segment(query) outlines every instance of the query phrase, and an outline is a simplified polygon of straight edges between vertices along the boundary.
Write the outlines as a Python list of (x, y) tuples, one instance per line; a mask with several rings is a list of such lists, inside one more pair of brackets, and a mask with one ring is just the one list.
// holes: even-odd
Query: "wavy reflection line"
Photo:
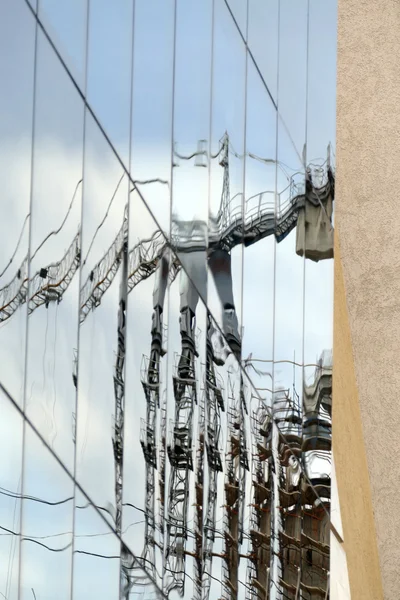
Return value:
[[(75, 533), (72, 531), (67, 531), (54, 534), (50, 534), (45, 536), (36, 536), (32, 535), (24, 539), (33, 540), (38, 540), (51, 539), (68, 535), (72, 535)], [(113, 531), (109, 530), (111, 531), (103, 533), (87, 534), (75, 534), (74, 537), (77, 538), (88, 538), (101, 537), (106, 536), (115, 535)], [(7, 536), (20, 537), (22, 533), (15, 532), (14, 530), (10, 530), (0, 525), (0, 529), (2, 529), (7, 532), (0, 535), (1, 536)], [(132, 527), (136, 525), (145, 523), (144, 519), (130, 523), (121, 533), (124, 534)]]
[(7, 265), (6, 266), (0, 274), (0, 279), (5, 273), (9, 267), (12, 263), (18, 250), (22, 237), (23, 233), (26, 223), (30, 216), (30, 213), (28, 213), (25, 218), (23, 224), (17, 243), (16, 247)]
[[(58, 501), (51, 501), (36, 497), (37, 496), (24, 495), (14, 492), (5, 488), (0, 487), (0, 494), (5, 496), (21, 500), (27, 500), (51, 506), (56, 506), (61, 505), (74, 500), (74, 497), (72, 496), (66, 498)], [(145, 510), (132, 503), (128, 502), (124, 502), (121, 506), (128, 506), (144, 514)], [(97, 510), (101, 511), (106, 512), (112, 516), (112, 514), (108, 508), (97, 505), (94, 505)], [(91, 503), (87, 502), (86, 504), (76, 506), (77, 509), (85, 509), (90, 508), (93, 506)]]
[(42, 241), (36, 249), (32, 256), (30, 258), (31, 262), (35, 257), (36, 255), (48, 239), (54, 235), (57, 235), (62, 229), (70, 213), (79, 187), (83, 180), (81, 178), (77, 184), (68, 209), (66, 214), (61, 224), (57, 229), (50, 232)]
[(85, 265), (91, 250), (96, 237), (99, 231), (104, 224), (107, 218), (112, 205), (116, 196), (118, 190), (123, 179), (126, 174), (125, 170), (119, 180), (110, 200), (106, 211), (104, 216), (100, 223), (97, 227), (91, 241), (85, 258), (83, 261), (83, 265)]

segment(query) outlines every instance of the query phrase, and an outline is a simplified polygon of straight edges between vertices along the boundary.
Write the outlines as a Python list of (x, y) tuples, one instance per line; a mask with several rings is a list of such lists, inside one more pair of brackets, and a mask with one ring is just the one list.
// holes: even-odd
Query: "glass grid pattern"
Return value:
[(0, 0), (0, 75), (4, 90), (0, 102), (2, 204), (0, 280), (0, 383), (2, 464), (0, 474), (0, 595), (8, 600), (194, 598), (200, 600), (329, 599), (332, 362), (334, 142), (335, 117), (336, 0), (164, 0), (58, 0)]

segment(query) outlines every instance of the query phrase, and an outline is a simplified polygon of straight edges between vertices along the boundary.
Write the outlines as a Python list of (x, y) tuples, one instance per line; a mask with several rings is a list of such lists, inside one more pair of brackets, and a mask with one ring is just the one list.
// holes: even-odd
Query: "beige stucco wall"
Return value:
[[(359, 508), (369, 514), (369, 488), (377, 540), (377, 548), (385, 600), (397, 600), (400, 596), (400, 473), (399, 465), (400, 433), (400, 367), (399, 362), (400, 340), (400, 24), (400, 2), (396, 0), (339, 0), (338, 25), (337, 122), (336, 236), (341, 250), (335, 254), (336, 271), (335, 290), (334, 408), (333, 440), (351, 587), (355, 584), (355, 555), (348, 545), (358, 544), (363, 536), (349, 520), (342, 496), (352, 484), (343, 469), (352, 470), (357, 463), (363, 472), (362, 457), (364, 450), (360, 442), (348, 442), (343, 432), (353, 436), (353, 424), (356, 437), (361, 433), (364, 440), (366, 477), (355, 474), (352, 497)], [(350, 362), (354, 359), (355, 386), (350, 382), (347, 392), (344, 378), (347, 367), (338, 350), (347, 351), (346, 360)], [(360, 560), (371, 561), (373, 577), (377, 577), (372, 551), (359, 546)], [(340, 443), (349, 449), (357, 450), (359, 456), (337, 452)], [(352, 419), (360, 419), (361, 432), (358, 423), (344, 423), (344, 415)], [(352, 590), (352, 598), (380, 598), (380, 595), (354, 595)], [(339, 320), (348, 319), (348, 341), (344, 339), (345, 324)], [(343, 268), (343, 285), (339, 282)], [(365, 572), (361, 561), (358, 566)]]
[(348, 574), (346, 550), (340, 511), (340, 507), (335, 470), (335, 464), (334, 455), (332, 455), (331, 492), (331, 522), (336, 531), (332, 529), (330, 539), (330, 600), (351, 600), (350, 586)]
[[(335, 471), (340, 503), (341, 527), (338, 531), (340, 536), (344, 539), (351, 596), (352, 600), (382, 600), (383, 596), (376, 538), (376, 532), (370, 488), (369, 473), (366, 449), (368, 441), (364, 441), (364, 434), (353, 357), (353, 352), (340, 253), (338, 241), (340, 237), (336, 226), (335, 239), (335, 274), (333, 376), (332, 428), (333, 434), (333, 454), (335, 461)], [(338, 524), (334, 510), (339, 508), (336, 497), (332, 496), (332, 523), (337, 528)], [(334, 579), (335, 568), (332, 564), (331, 571)], [(331, 557), (331, 561), (335, 560), (334, 552)]]

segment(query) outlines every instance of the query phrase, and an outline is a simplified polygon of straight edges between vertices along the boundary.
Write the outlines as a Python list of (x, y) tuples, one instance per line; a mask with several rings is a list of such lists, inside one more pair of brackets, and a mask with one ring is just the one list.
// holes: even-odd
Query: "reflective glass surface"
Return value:
[(0, 6), (0, 42), (2, 50), (0, 65), (1, 81), (8, 94), (1, 94), (0, 106), (1, 150), (2, 157), (0, 166), (2, 185), (1, 205), (3, 213), (8, 217), (1, 220), (0, 230), (1, 236), (0, 305), (0, 366), (1, 380), (19, 403), (23, 403), (24, 377), (24, 364), (26, 332), (28, 273), (28, 257), (30, 222), (30, 203), (34, 91), (35, 52), (36, 42), (36, 24), (29, 8), (24, 2), (4, 2)]
[(134, 3), (129, 0), (118, 1), (118, 7), (105, 0), (98, 0), (90, 4), (90, 15), (88, 33), (87, 77), (86, 92), (88, 101), (94, 111), (111, 142), (117, 149), (125, 165), (129, 164), (130, 122), (131, 108), (131, 90), (133, 18), (133, 11)]
[(124, 600), (180, 597), (201, 600), (311, 600), (329, 597), (332, 368), (333, 226), (335, 163), (335, 102), (336, 2), (311, 0), (205, 0), (90, 2), (3, 0), (0, 4), (0, 75), (5, 92), (0, 99), (1, 154), (0, 357), (1, 450), (4, 457), (0, 471), (0, 594), (9, 599), (87, 598)]
[(75, 411), (76, 393), (72, 375), (73, 363), (73, 349), (77, 349), (77, 337), (79, 290), (80, 237), (82, 204), (82, 177), (84, 108), (75, 88), (42, 32), (38, 29), (35, 92), (34, 131), (32, 164), (33, 172), (31, 192), (30, 241), (30, 268), (27, 339), (25, 412), (69, 469), (73, 469), (74, 449), (72, 422)]
[(38, 17), (43, 25), (45, 32), (76, 83), (83, 91), (85, 90), (86, 76), (87, 37), (88, 15), (88, 0), (61, 0), (55, 4), (52, 0), (36, 0), (37, 4)]

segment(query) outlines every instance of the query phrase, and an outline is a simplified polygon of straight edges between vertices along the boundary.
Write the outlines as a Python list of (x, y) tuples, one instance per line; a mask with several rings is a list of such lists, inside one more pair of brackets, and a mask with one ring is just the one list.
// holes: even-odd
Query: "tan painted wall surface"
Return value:
[(354, 368), (352, 348), (338, 240), (338, 231), (336, 227), (335, 240), (335, 289), (334, 312), (333, 397), (332, 407), (333, 413), (333, 453), (335, 460), (336, 479), (339, 492), (341, 520), (344, 538), (351, 595), (352, 600), (382, 600), (383, 595), (382, 591), (373, 512), (370, 491), (370, 486), (357, 387)]
[[(360, 410), (370, 482), (385, 600), (398, 600), (400, 596), (400, 393), (400, 79), (400, 0), (339, 0), (338, 24), (337, 133), (337, 180), (335, 225), (339, 237)], [(339, 355), (338, 337), (336, 332), (335, 367), (338, 371), (335, 380), (337, 385), (340, 368), (345, 368)], [(340, 394), (337, 386), (333, 401), (335, 418), (339, 420)], [(335, 456), (338, 457), (339, 426), (333, 422)], [(340, 473), (342, 465), (338, 460), (337, 467), (339, 490), (342, 495), (345, 475)], [(346, 550), (352, 542), (345, 526), (344, 504), (341, 500)], [(350, 582), (354, 567), (349, 561)], [(347, 456), (348, 469), (354, 458)]]
[(343, 539), (343, 532), (336, 478), (334, 454), (332, 453), (331, 490), (331, 522), (336, 531), (331, 533), (330, 540), (330, 600), (351, 600), (347, 563), (346, 548)]

